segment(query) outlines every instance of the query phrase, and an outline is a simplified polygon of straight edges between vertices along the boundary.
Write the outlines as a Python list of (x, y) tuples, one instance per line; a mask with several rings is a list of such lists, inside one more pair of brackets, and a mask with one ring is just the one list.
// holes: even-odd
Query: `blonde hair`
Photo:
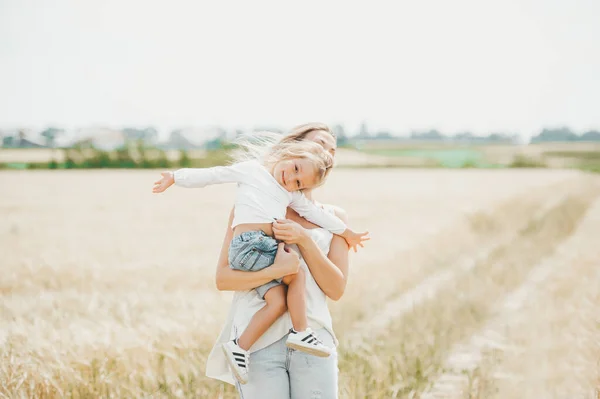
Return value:
[(251, 160), (255, 160), (262, 164), (265, 164), (265, 158), (275, 145), (281, 141), (282, 137), (280, 134), (266, 131), (262, 131), (249, 134), (244, 134), (235, 139), (234, 143), (237, 148), (230, 153), (232, 163), (237, 163)]
[(299, 125), (291, 129), (289, 133), (282, 136), (281, 134), (267, 131), (261, 131), (243, 135), (237, 138), (234, 142), (237, 146), (237, 150), (233, 151), (231, 156), (234, 163), (250, 160), (256, 160), (262, 163), (262, 161), (272, 147), (279, 143), (286, 143), (303, 142), (310, 133), (317, 131), (323, 131), (328, 133), (335, 139), (336, 135), (326, 124), (316, 122)]
[[(300, 158), (308, 160), (315, 169), (315, 187), (323, 184), (327, 177), (333, 166), (333, 158), (321, 145), (311, 141), (306, 141), (305, 138), (310, 131), (304, 133), (303, 138), (298, 138), (294, 137), (290, 138), (291, 134), (282, 138), (280, 134), (269, 132), (259, 132), (249, 135), (244, 135), (235, 140), (235, 144), (239, 147), (231, 154), (233, 163), (237, 163), (252, 160), (257, 161), (263, 165), (269, 167), (281, 161)], [(311, 131), (318, 130), (313, 128)]]
[(305, 159), (310, 162), (314, 169), (314, 174), (315, 182), (313, 188), (322, 185), (325, 181), (334, 164), (333, 158), (321, 145), (311, 141), (299, 141), (295, 142), (281, 142), (274, 145), (264, 158), (267, 165), (273, 165), (281, 161), (296, 159)]

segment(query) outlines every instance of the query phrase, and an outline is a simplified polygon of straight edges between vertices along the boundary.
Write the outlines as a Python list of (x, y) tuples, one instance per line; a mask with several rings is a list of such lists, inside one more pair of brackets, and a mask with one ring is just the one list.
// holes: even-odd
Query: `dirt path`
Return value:
[[(356, 376), (352, 381), (342, 381), (347, 392), (361, 392), (369, 397), (416, 397), (433, 386), (441, 394), (432, 397), (447, 397), (452, 389), (446, 389), (449, 383), (461, 386), (473, 379), (474, 371), (482, 358), (477, 353), (482, 343), (503, 344), (494, 334), (498, 315), (507, 309), (518, 308), (535, 286), (543, 281), (554, 253), (569, 241), (588, 209), (598, 197), (600, 191), (596, 182), (584, 179), (564, 186), (562, 192), (566, 195), (552, 197), (525, 220), (525, 225), (488, 248), (464, 255), (471, 258), (470, 262), (456, 262), (438, 273), (433, 273), (413, 289), (407, 291), (385, 306), (372, 317), (357, 323), (355, 332), (343, 339), (341, 347), (341, 363), (346, 373)], [(456, 372), (447, 369), (465, 366)], [(466, 370), (467, 380), (461, 375)], [(362, 373), (366, 378), (355, 378)]]
[(496, 309), (496, 315), (480, 330), (465, 341), (455, 346), (445, 362), (446, 371), (435, 382), (430, 390), (420, 397), (425, 398), (507, 397), (534, 398), (591, 398), (598, 385), (598, 372), (597, 357), (599, 353), (600, 329), (598, 323), (596, 306), (600, 297), (600, 247), (597, 240), (598, 228), (600, 224), (600, 199), (591, 206), (575, 232), (563, 242), (552, 257), (543, 261), (531, 271), (523, 284), (504, 299)]
[[(434, 299), (438, 291), (446, 284), (457, 278), (460, 274), (467, 273), (472, 270), (480, 263), (484, 261), (495, 252), (518, 238), (521, 225), (512, 225), (510, 230), (501, 232), (494, 240), (482, 241), (478, 246), (478, 251), (474, 254), (463, 255), (448, 267), (432, 274), (416, 286), (398, 297), (388, 302), (368, 320), (360, 320), (353, 329), (354, 333), (346, 337), (347, 343), (354, 346), (359, 345), (364, 340), (364, 336), (382, 331), (394, 320), (413, 310), (417, 306), (428, 300)], [(533, 214), (532, 219), (537, 220), (542, 218), (552, 209), (565, 200), (566, 195), (562, 194), (545, 203), (540, 204), (540, 208)], [(504, 215), (498, 213), (495, 217), (503, 217)], [(360, 329), (360, 325), (365, 326)]]

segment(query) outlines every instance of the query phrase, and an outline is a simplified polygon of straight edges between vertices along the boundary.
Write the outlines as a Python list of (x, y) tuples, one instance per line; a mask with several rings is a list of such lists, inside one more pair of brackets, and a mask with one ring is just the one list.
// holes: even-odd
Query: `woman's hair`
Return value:
[(315, 131), (324, 131), (330, 134), (334, 138), (336, 138), (336, 134), (329, 128), (329, 126), (323, 123), (309, 123), (294, 127), (290, 132), (281, 139), (282, 142), (296, 142), (305, 140), (307, 136), (311, 133)]

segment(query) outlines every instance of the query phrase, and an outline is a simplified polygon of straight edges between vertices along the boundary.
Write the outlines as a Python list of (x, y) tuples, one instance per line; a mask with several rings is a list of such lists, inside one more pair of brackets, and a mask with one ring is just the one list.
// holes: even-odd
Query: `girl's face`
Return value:
[(315, 170), (311, 162), (303, 158), (294, 158), (296, 159), (283, 160), (276, 163), (273, 169), (273, 175), (280, 185), (290, 192), (313, 187), (315, 184)]
[(321, 130), (317, 130), (310, 133), (306, 136), (305, 140), (312, 141), (323, 146), (323, 148), (333, 156), (335, 156), (336, 148), (337, 147), (336, 143), (336, 139), (329, 133)]

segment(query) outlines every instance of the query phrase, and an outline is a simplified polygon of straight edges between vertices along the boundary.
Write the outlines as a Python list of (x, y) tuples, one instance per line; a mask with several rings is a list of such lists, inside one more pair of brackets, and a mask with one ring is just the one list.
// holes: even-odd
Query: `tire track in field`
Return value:
[(414, 396), (431, 385), (431, 379), (439, 375), (447, 355), (455, 345), (478, 331), (484, 325), (495, 302), (520, 285), (534, 265), (538, 264), (572, 233), (598, 191), (582, 178), (575, 187), (567, 191), (566, 197), (521, 229), (517, 238), (494, 250), (467, 272), (456, 273), (455, 278), (444, 282), (436, 292), (434, 298), (425, 297), (409, 311), (405, 311), (391, 321), (381, 324), (388, 327), (378, 332), (364, 325), (361, 346), (349, 346), (345, 338), (340, 348), (342, 379), (342, 393), (350, 397), (395, 397)]
[[(387, 328), (391, 322), (409, 312), (426, 301), (433, 299), (438, 291), (446, 284), (461, 274), (471, 271), (480, 263), (485, 261), (493, 253), (503, 248), (519, 238), (521, 232), (517, 230), (499, 237), (499, 241), (488, 243), (475, 254), (467, 254), (450, 266), (426, 278), (413, 288), (389, 302), (379, 311), (367, 321), (362, 320), (356, 323), (352, 329), (353, 333), (345, 338), (346, 344), (358, 348), (364, 340), (364, 336), (374, 334)], [(552, 209), (558, 206), (566, 197), (566, 192), (545, 203), (532, 215), (531, 220), (541, 220)]]
[(556, 251), (556, 255), (543, 261), (531, 271), (523, 284), (504, 299), (495, 311), (496, 315), (479, 331), (464, 342), (455, 346), (445, 362), (445, 367), (448, 371), (438, 377), (432, 388), (422, 395), (421, 399), (448, 398), (460, 398), (478, 393), (479, 389), (473, 379), (475, 371), (481, 367), (484, 360), (485, 353), (492, 351), (514, 350), (514, 346), (509, 341), (506, 332), (508, 326), (517, 324), (528, 316), (523, 310), (526, 303), (543, 293), (540, 289), (545, 282), (556, 274), (562, 266), (566, 266), (573, 251), (577, 252), (581, 250), (594, 251), (600, 255), (593, 245), (581, 249), (578, 242), (582, 241), (592, 244), (589, 239), (590, 234), (597, 225), (598, 214), (600, 214), (600, 201), (596, 201), (578, 228)]
[[(569, 181), (551, 184), (536, 190), (524, 196), (514, 197), (500, 203), (491, 210), (479, 211), (465, 215), (462, 220), (431, 236), (422, 244), (400, 253), (395, 253), (391, 258), (378, 261), (378, 266), (370, 272), (369, 278), (378, 281), (376, 286), (365, 284), (347, 291), (343, 302), (334, 304), (332, 309), (336, 322), (336, 331), (352, 331), (352, 342), (358, 342), (364, 326), (377, 325), (381, 328), (385, 328), (385, 321), (399, 316), (428, 297), (432, 296), (439, 287), (457, 274), (471, 269), (480, 261), (484, 260), (490, 253), (511, 241), (533, 218), (541, 216), (565, 195), (556, 193), (567, 193), (582, 185), (581, 178)], [(373, 316), (373, 309), (381, 309)]]
[(505, 332), (507, 348), (503, 350), (495, 363), (485, 358), (482, 376), (475, 380), (475, 387), (486, 397), (501, 398), (518, 396), (525, 399), (543, 398), (567, 398), (596, 399), (600, 390), (600, 316), (597, 309), (600, 299), (600, 250), (598, 244), (598, 235), (600, 231), (600, 199), (590, 210), (578, 230), (579, 236), (568, 249), (560, 252), (561, 263), (552, 277), (535, 298), (530, 299), (512, 327)]

